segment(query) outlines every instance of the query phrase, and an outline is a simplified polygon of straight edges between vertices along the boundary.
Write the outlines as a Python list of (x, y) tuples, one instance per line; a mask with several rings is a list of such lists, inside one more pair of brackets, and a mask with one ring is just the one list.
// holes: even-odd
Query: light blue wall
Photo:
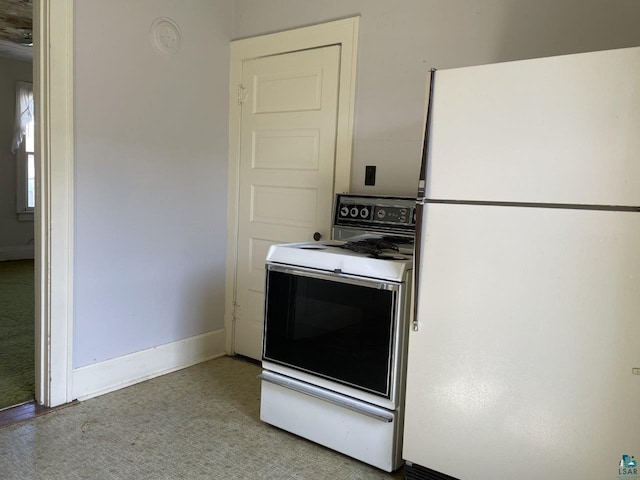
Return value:
[[(415, 194), (422, 135), (426, 74), (431, 67), (444, 68), (603, 49), (640, 45), (640, 0), (337, 0), (80, 0), (75, 3), (75, 90), (76, 189), (73, 365), (79, 367), (193, 336), (223, 327), (226, 226), (229, 40), (323, 22), (361, 14), (352, 186), (353, 192)], [(156, 17), (170, 17), (182, 27), (183, 43), (179, 55), (167, 58), (152, 50), (148, 29)], [(363, 187), (364, 165), (378, 165), (376, 187)]]
[[(75, 2), (75, 232), (73, 364), (75, 368), (223, 328), (226, 235), (229, 45), (233, 20), (232, 0), (108, 0), (84, 0)], [(153, 49), (149, 33), (153, 20), (159, 17), (171, 17), (180, 27), (183, 39), (178, 55), (166, 57)]]

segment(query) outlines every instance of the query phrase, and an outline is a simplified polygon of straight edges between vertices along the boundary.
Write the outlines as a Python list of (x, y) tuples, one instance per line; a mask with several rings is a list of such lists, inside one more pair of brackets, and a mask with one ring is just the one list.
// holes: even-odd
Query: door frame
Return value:
[(74, 179), (73, 90), (73, 0), (35, 0), (33, 26), (34, 34), (34, 100), (37, 118), (36, 125), (36, 202), (34, 218), (35, 258), (35, 347), (36, 402), (51, 407), (72, 401), (73, 258)]
[(239, 91), (238, 87), (242, 81), (242, 67), (245, 60), (309, 49), (335, 45), (341, 45), (336, 145), (336, 158), (334, 178), (334, 192), (348, 192), (350, 183), (354, 119), (358, 35), (360, 16), (330, 22), (266, 35), (231, 41), (230, 60), (228, 189), (227, 244), (227, 255), (224, 322), (225, 326), (225, 346), (228, 354), (234, 354), (234, 309), (236, 294), (239, 188), (240, 139), (241, 131), (241, 108), (238, 99)]

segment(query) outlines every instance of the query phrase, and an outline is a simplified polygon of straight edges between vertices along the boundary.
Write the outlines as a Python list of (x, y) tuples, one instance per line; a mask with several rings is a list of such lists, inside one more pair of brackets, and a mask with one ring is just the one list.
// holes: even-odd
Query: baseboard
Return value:
[(73, 370), (73, 399), (84, 400), (107, 393), (214, 358), (225, 355), (225, 329), (218, 330), (160, 346), (79, 368)]
[(30, 259), (34, 259), (34, 245), (26, 245), (24, 246), (0, 247), (0, 261), (17, 260)]

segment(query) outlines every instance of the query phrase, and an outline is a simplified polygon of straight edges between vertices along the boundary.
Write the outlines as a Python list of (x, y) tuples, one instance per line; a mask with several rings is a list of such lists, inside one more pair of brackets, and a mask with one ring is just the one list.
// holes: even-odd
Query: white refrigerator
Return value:
[(514, 480), (638, 480), (640, 453), (640, 47), (438, 71), (432, 74), (419, 203), (414, 327), (409, 336), (404, 447), (407, 479)]

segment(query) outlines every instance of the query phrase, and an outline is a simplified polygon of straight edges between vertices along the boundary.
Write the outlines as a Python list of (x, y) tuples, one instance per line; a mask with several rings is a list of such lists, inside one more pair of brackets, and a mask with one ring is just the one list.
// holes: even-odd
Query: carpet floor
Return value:
[(0, 478), (4, 480), (150, 479), (157, 480), (189, 479), (298, 480), (358, 480), (363, 479), (393, 480), (402, 478), (401, 473), (389, 474), (259, 421), (260, 384), (257, 377), (261, 367), (240, 359), (223, 357), (58, 410), (23, 423), (0, 428)]
[(35, 325), (34, 308), (34, 260), (0, 261), (0, 409), (34, 399), (35, 389), (34, 332)]

